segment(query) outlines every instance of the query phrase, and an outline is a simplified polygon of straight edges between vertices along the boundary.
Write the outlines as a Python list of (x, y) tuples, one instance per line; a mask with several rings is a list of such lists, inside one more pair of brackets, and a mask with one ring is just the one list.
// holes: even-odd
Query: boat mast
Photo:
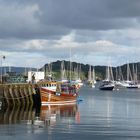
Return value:
[(95, 75), (95, 70), (93, 66), (92, 75), (93, 77), (92, 78), (93, 82), (95, 82), (95, 78), (96, 80)]
[[(128, 62), (127, 67), (127, 81), (133, 81), (132, 80), (132, 76), (129, 64)], [(130, 77), (130, 80), (129, 79)]]
[(65, 68), (64, 59), (61, 63), (61, 80), (66, 80), (67, 78), (66, 77)]
[(70, 77), (69, 78), (71, 82), (71, 72), (72, 68), (71, 59), (71, 46), (70, 49)]
[(91, 65), (89, 65), (89, 69), (88, 76), (88, 81), (91, 81)]

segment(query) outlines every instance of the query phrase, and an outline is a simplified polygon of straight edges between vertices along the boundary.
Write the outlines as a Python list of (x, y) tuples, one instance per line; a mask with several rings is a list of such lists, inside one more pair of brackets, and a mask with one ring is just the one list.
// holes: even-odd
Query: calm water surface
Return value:
[(77, 104), (68, 106), (48, 106), (44, 108), (40, 111), (41, 110), (33, 110), (31, 106), (16, 108), (18, 107), (8, 108), (4, 112), (1, 108), (0, 117), (0, 140), (23, 140), (27, 139), (34, 140), (72, 140), (87, 140), (85, 139), (92, 140), (140, 140), (140, 89), (123, 89), (111, 91), (101, 91), (97, 89), (92, 89), (87, 87), (83, 87), (80, 92), (80, 96), (85, 100)]

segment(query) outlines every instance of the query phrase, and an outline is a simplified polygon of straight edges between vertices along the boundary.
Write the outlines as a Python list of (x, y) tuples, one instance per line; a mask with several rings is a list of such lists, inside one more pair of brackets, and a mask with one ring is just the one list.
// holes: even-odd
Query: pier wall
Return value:
[(36, 97), (38, 97), (34, 91), (34, 84), (1, 84), (0, 87), (0, 106), (8, 107), (11, 106), (26, 106), (24, 105), (28, 106), (30, 104), (34, 105), (38, 104), (38, 101)]

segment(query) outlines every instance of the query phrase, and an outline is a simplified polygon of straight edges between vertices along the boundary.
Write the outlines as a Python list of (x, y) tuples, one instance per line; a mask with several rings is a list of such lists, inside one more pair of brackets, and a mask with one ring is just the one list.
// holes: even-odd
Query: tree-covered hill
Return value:
[[(79, 67), (81, 72), (81, 76), (83, 79), (83, 80), (87, 79), (88, 75), (89, 68), (89, 64), (84, 64), (75, 62), (71, 62), (71, 69), (74, 70), (74, 68), (75, 68)], [(44, 66), (45, 70), (47, 70), (49, 66), (51, 68), (52, 72), (54, 72), (56, 77), (59, 78), (61, 69), (61, 65), (62, 61), (61, 61), (57, 60), (59, 61), (53, 62), (50, 64), (45, 64)], [(107, 66), (92, 66), (91, 67), (92, 70), (93, 68), (94, 67), (96, 76), (97, 79), (102, 80), (100, 79), (105, 79), (106, 75), (106, 70)], [(122, 74), (125, 80), (127, 76), (127, 64), (125, 64), (120, 66), (114, 67), (112, 67), (113, 75), (114, 75), (114, 79), (116, 79), (116, 74), (118, 74), (121, 68), (121, 70)], [(131, 63), (129, 64), (130, 70), (133, 75), (134, 72), (138, 73), (137, 74), (138, 79), (140, 79), (140, 63), (136, 62), (138, 63)], [(70, 61), (64, 61), (65, 66), (65, 70), (68, 71), (70, 71)]]

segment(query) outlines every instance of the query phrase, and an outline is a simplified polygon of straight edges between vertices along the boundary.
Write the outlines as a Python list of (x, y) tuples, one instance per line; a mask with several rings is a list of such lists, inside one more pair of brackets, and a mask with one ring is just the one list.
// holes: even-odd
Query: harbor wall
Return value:
[[(36, 106), (34, 105), (39, 105), (41, 104), (40, 99), (40, 95), (36, 94), (35, 89), (34, 91), (35, 84), (1, 84), (0, 87), (0, 108), (2, 107), (19, 106), (26, 106), (31, 105)], [(37, 84), (36, 86), (39, 88), (39, 87)]]

